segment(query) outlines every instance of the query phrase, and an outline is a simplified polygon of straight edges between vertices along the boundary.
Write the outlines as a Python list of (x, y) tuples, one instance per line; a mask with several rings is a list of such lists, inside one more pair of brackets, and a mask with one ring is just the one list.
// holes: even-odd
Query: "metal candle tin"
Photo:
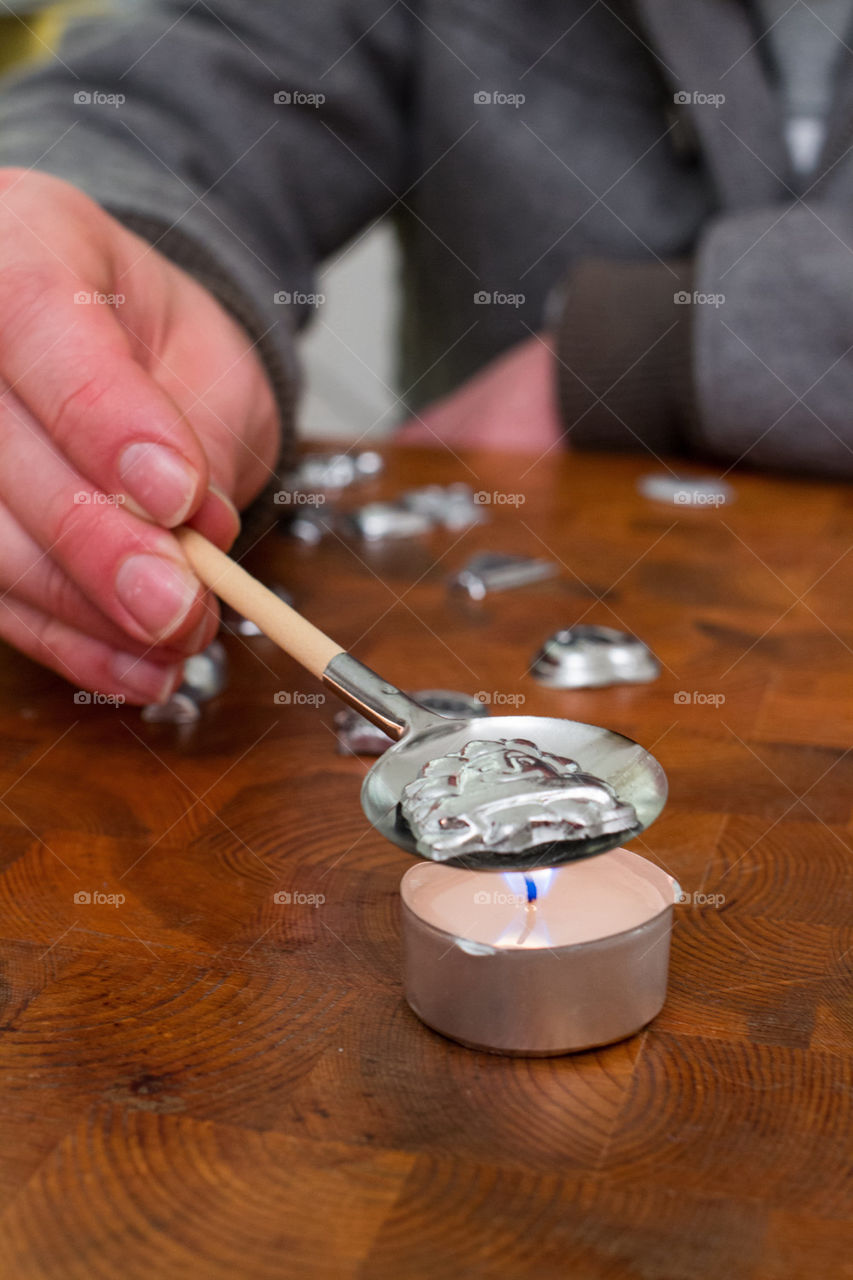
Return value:
[(435, 886), (453, 886), (447, 877), (470, 877), (477, 898), (489, 891), (477, 889), (475, 882), (494, 886), (504, 878), (491, 872), (475, 873), (423, 862), (407, 870), (401, 883), (405, 996), (414, 1013), (432, 1029), (471, 1048), (515, 1056), (553, 1056), (609, 1044), (636, 1033), (656, 1016), (665, 1002), (673, 908), (680, 891), (674, 879), (652, 863), (625, 849), (616, 849), (584, 863), (561, 869), (554, 875), (576, 874), (576, 868), (613, 861), (614, 866), (637, 877), (649, 916), (632, 928), (568, 945), (491, 945), (454, 934), (434, 923), (442, 907), (424, 907)]

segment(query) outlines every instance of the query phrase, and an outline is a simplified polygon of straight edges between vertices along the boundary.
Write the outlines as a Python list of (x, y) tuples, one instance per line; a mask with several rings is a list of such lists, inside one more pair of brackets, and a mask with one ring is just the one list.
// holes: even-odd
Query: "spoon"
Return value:
[[(564, 719), (516, 715), (481, 719), (449, 720), (427, 710), (348, 653), (197, 532), (184, 527), (176, 532), (192, 568), (201, 581), (316, 677), (325, 687), (384, 731), (395, 743), (371, 766), (362, 786), (361, 805), (370, 823), (387, 838), (409, 852), (468, 869), (516, 871), (553, 867), (605, 852), (640, 833), (661, 814), (667, 794), (666, 775), (657, 761), (634, 741), (609, 730)], [(484, 848), (451, 855), (417, 842), (400, 810), (404, 789), (418, 778), (426, 764), (460, 752), (469, 743), (520, 740), (534, 743), (540, 750), (576, 761), (584, 772), (612, 786), (621, 803), (634, 807), (637, 822), (626, 829), (571, 838), (510, 853)]]

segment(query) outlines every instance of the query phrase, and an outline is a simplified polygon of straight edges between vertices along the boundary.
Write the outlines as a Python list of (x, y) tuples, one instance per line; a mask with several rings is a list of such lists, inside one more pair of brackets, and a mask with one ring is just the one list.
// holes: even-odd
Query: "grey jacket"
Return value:
[[(549, 297), (575, 306), (572, 279), (584, 263), (649, 264), (657, 274), (655, 318), (644, 317), (636, 369), (675, 331), (682, 337), (692, 401), (681, 422), (649, 442), (656, 448), (689, 448), (727, 461), (853, 474), (853, 146), (853, 56), (847, 51), (820, 170), (805, 191), (798, 187), (784, 147), (778, 103), (745, 5), (734, 0), (399, 0), (139, 0), (128, 15), (75, 22), (49, 64), (7, 83), (0, 98), (0, 163), (42, 168), (77, 184), (213, 289), (258, 340), (287, 416), (296, 383), (293, 331), (311, 315), (317, 265), (377, 219), (392, 214), (405, 252), (400, 385), (412, 407), (454, 387), (490, 358), (544, 326)], [(639, 448), (644, 433), (615, 410), (627, 443)], [(564, 374), (574, 356), (570, 337), (556, 355)]]

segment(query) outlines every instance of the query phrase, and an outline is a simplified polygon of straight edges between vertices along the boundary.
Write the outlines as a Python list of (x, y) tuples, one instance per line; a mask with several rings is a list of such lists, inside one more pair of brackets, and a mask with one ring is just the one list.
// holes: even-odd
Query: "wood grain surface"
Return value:
[[(745, 474), (730, 477), (737, 500), (725, 508), (664, 506), (640, 497), (635, 486), (648, 461), (586, 457), (451, 456), (389, 449), (387, 472), (345, 500), (390, 496), (415, 482), (465, 480), (491, 497), (484, 526), (367, 548), (333, 537), (310, 549), (271, 526), (244, 563), (265, 581), (286, 583), (305, 616), (400, 686), (525, 696), (524, 712), (596, 722), (636, 738), (662, 761), (672, 792), (663, 817), (631, 846), (673, 873), (692, 900), (676, 909), (668, 1003), (639, 1036), (605, 1049), (551, 1060), (508, 1059), (469, 1051), (425, 1029), (401, 998), (398, 884), (411, 859), (368, 828), (358, 802), (366, 761), (336, 753), (332, 706), (317, 683), (266, 640), (227, 636), (231, 682), (195, 727), (144, 724), (134, 708), (75, 702), (73, 689), (9, 649), (0, 652), (0, 1193), (0, 1274), (15, 1280), (322, 1277), (551, 1280), (849, 1280), (853, 1275), (853, 677), (853, 504), (849, 487)], [(551, 631), (584, 620), (636, 631), (659, 654), (664, 670), (656, 684), (573, 693), (544, 690), (526, 674), (537, 646)], [(447, 592), (446, 575), (485, 548), (554, 557), (560, 579), (475, 602)], [(276, 902), (280, 892), (323, 897), (321, 905)]]

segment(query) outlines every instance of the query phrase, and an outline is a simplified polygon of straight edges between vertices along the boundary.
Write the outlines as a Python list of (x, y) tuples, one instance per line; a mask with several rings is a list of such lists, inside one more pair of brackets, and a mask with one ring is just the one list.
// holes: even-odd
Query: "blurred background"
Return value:
[(306, 384), (299, 420), (301, 436), (345, 438), (364, 434), (381, 439), (399, 421), (401, 410), (394, 396), (396, 345), (396, 283), (399, 258), (393, 227), (388, 220), (378, 225), (323, 267), (316, 289), (327, 297), (301, 344)]
[[(311, 439), (381, 438), (388, 435), (402, 414), (393, 394), (398, 253), (391, 221), (380, 223), (322, 267), (315, 289), (327, 299), (301, 340), (305, 384), (298, 418), (301, 437)], [(117, 0), (100, 4), (85, 0), (67, 0), (62, 5), (48, 0), (3, 0), (0, 7), (0, 72), (30, 60), (47, 57), (67, 15), (133, 7), (134, 0)]]

